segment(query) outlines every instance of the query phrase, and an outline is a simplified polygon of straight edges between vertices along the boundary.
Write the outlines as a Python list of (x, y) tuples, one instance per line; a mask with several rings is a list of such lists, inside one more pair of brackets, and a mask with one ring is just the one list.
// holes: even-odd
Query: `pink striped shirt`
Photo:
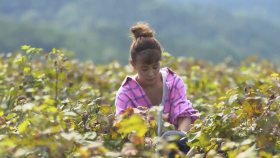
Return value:
[[(166, 83), (168, 89), (164, 104), (163, 113), (168, 113), (169, 115), (168, 122), (174, 125), (176, 129), (178, 128), (177, 121), (178, 117), (184, 117), (191, 118), (192, 124), (200, 116), (190, 116), (199, 112), (197, 110), (193, 109), (192, 104), (186, 97), (186, 91), (183, 80), (171, 70), (166, 67), (160, 69), (167, 72)], [(116, 107), (116, 116), (122, 113), (129, 107), (133, 108), (146, 107), (149, 109), (153, 106), (150, 101), (148, 97), (143, 89), (136, 80), (129, 76), (127, 76), (124, 80), (116, 95), (115, 105)]]

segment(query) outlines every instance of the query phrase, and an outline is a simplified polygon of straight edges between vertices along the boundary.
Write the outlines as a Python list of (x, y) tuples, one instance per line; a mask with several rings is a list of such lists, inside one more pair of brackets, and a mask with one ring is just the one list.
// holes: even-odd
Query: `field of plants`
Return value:
[[(116, 92), (126, 75), (131, 75), (135, 74), (131, 66), (122, 66), (116, 61), (102, 65), (95, 65), (91, 62), (81, 62), (70, 57), (68, 53), (54, 48), (52, 52), (46, 53), (41, 49), (28, 46), (22, 46), (22, 52), (16, 52), (0, 56), (0, 157), (20, 157), (33, 158), (42, 157), (46, 158), (53, 157), (67, 158), (82, 157), (86, 158), (95, 157), (119, 157), (124, 146), (135, 146), (140, 152), (134, 157), (156, 157), (156, 146), (149, 148), (144, 146), (143, 134), (150, 132), (152, 138), (156, 140), (157, 123), (153, 120), (145, 120), (139, 113), (139, 109), (128, 109), (122, 116), (116, 117), (114, 104)], [(187, 157), (203, 158), (224, 157), (232, 158), (236, 157), (241, 158), (254, 157), (265, 158), (280, 157), (280, 123), (279, 70), (276, 64), (266, 60), (259, 60), (254, 55), (238, 63), (228, 58), (224, 62), (215, 64), (190, 58), (180, 57), (176, 58), (165, 52), (163, 54), (162, 67), (169, 67), (179, 75), (184, 80), (187, 92), (187, 98), (193, 103), (193, 107), (199, 111), (200, 119), (193, 124), (188, 134), (189, 140), (188, 144), (195, 149), (195, 153)], [(152, 114), (156, 118), (160, 108), (156, 107), (146, 111), (148, 115)], [(175, 128), (167, 122), (163, 122), (162, 132)], [(128, 142), (128, 137), (133, 130), (137, 130), (133, 143)], [(168, 150), (172, 148), (177, 150), (173, 144), (157, 146), (159, 148)], [(182, 157), (186, 157), (180, 153)]]

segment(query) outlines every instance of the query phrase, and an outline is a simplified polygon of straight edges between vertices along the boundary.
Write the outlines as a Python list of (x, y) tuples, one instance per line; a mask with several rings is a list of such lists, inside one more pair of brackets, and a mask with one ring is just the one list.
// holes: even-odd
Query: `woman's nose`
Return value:
[(148, 76), (153, 76), (154, 74), (152, 70), (150, 70), (148, 74)]

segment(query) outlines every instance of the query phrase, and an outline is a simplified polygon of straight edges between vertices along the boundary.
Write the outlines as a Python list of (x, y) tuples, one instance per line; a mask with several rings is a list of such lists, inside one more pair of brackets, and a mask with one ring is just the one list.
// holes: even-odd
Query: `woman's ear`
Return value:
[(133, 66), (134, 70), (136, 70), (135, 64), (134, 64), (132, 60), (130, 60), (131, 65)]

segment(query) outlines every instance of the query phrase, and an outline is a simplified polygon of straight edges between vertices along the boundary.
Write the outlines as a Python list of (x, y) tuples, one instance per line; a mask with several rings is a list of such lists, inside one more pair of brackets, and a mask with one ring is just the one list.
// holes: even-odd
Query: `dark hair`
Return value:
[(137, 57), (140, 57), (143, 63), (150, 64), (160, 61), (162, 57), (162, 49), (160, 44), (154, 37), (155, 31), (150, 29), (148, 24), (143, 22), (138, 22), (136, 26), (131, 27), (131, 30), (133, 41), (130, 48), (130, 58), (135, 65), (136, 63)]

